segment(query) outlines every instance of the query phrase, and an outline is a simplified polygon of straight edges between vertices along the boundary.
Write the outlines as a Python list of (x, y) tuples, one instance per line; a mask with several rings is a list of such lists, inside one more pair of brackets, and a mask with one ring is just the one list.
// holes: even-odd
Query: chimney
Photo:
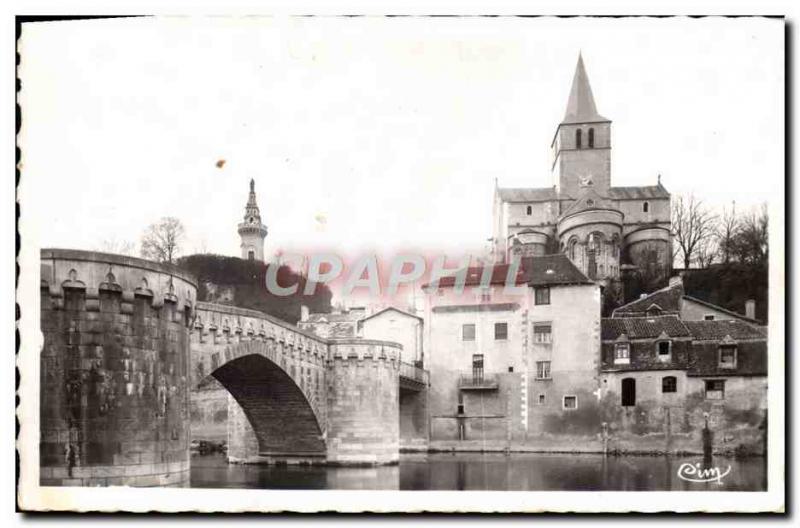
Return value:
[(301, 314), (300, 321), (303, 322), (307, 322), (309, 318), (309, 310), (308, 306), (304, 305), (301, 305)]
[(745, 302), (745, 316), (751, 319), (755, 319), (755, 314), (756, 302), (754, 299), (750, 299)]

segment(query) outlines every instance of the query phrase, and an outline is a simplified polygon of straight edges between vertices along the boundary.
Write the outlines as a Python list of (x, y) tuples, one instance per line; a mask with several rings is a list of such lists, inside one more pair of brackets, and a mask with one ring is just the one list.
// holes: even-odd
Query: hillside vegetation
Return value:
[(312, 313), (330, 313), (332, 293), (326, 286), (318, 284), (313, 294), (307, 296), (303, 294), (307, 279), (286, 266), (280, 266), (277, 271), (278, 286), (287, 287), (298, 284), (297, 294), (289, 296), (277, 296), (268, 291), (265, 281), (268, 265), (262, 262), (243, 260), (239, 258), (208, 254), (196, 254), (180, 258), (176, 264), (198, 277), (198, 300), (212, 300), (210, 293), (209, 282), (218, 287), (233, 289), (233, 304), (240, 307), (261, 311), (294, 324), (300, 319), (301, 305), (307, 305)]

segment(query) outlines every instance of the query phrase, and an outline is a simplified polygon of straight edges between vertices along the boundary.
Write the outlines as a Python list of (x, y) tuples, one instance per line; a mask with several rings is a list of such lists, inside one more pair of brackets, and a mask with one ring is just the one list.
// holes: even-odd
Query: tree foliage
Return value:
[(217, 286), (229, 287), (233, 288), (235, 306), (261, 311), (294, 324), (300, 319), (301, 305), (308, 306), (312, 313), (330, 313), (332, 294), (328, 286), (317, 284), (313, 295), (304, 295), (306, 277), (297, 273), (287, 266), (280, 266), (277, 271), (277, 284), (283, 288), (298, 284), (297, 292), (290, 296), (275, 296), (266, 287), (266, 274), (269, 266), (278, 265), (211, 254), (196, 254), (179, 258), (177, 264), (198, 278), (198, 300), (209, 300), (209, 282)]

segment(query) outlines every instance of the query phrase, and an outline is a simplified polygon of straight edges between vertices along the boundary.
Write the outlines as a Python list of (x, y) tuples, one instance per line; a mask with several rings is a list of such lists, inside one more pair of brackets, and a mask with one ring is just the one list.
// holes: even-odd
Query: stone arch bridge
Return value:
[[(424, 416), (427, 397), (427, 372), (400, 362), (400, 344), (366, 339), (326, 340), (261, 312), (196, 301), (196, 279), (178, 268), (130, 257), (91, 252), (52, 249), (41, 251), (41, 325), (44, 341), (41, 355), (40, 478), (42, 485), (97, 485), (180, 486), (188, 484), (190, 456), (190, 391), (211, 376), (228, 391), (228, 455), (232, 461), (259, 462), (355, 464), (384, 464), (398, 462), (402, 416)], [(401, 410), (400, 391), (417, 393), (415, 409)], [(427, 443), (427, 427), (421, 434)]]

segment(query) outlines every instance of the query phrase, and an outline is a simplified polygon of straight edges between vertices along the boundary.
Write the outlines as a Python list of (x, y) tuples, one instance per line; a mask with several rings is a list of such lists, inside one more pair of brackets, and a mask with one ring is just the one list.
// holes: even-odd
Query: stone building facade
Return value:
[(602, 413), (609, 427), (610, 449), (676, 452), (695, 452), (702, 443), (702, 430), (707, 424), (714, 432), (713, 449), (718, 452), (763, 453), (767, 402), (767, 351), (766, 334), (753, 325), (739, 319), (690, 321), (681, 320), (677, 315), (610, 318), (602, 321), (601, 381)]
[(456, 291), (454, 277), (446, 277), (426, 297), (426, 366), (430, 372), (430, 395), (431, 445), (437, 448), (478, 448), (519, 445), (553, 446), (556, 435), (594, 435), (597, 431), (586, 417), (590, 416), (597, 400), (593, 394), (597, 389), (600, 307), (600, 287), (587, 278), (562, 254), (523, 259), (519, 274), (513, 279), (522, 292), (507, 292), (505, 286), (510, 265), (494, 265), (488, 287), (479, 288), (484, 268), (469, 268), (463, 293)]
[(611, 154), (612, 144), (611, 121), (598, 113), (583, 61), (579, 56), (564, 118), (557, 128), (551, 145), (553, 186), (543, 188), (495, 188), (493, 205), (493, 253), (496, 262), (507, 262), (513, 255), (530, 256), (562, 252), (590, 279), (599, 281), (605, 287), (619, 280), (625, 266), (653, 271), (667, 278), (670, 267), (670, 195), (658, 179), (656, 185), (632, 187), (613, 187), (611, 175)]

